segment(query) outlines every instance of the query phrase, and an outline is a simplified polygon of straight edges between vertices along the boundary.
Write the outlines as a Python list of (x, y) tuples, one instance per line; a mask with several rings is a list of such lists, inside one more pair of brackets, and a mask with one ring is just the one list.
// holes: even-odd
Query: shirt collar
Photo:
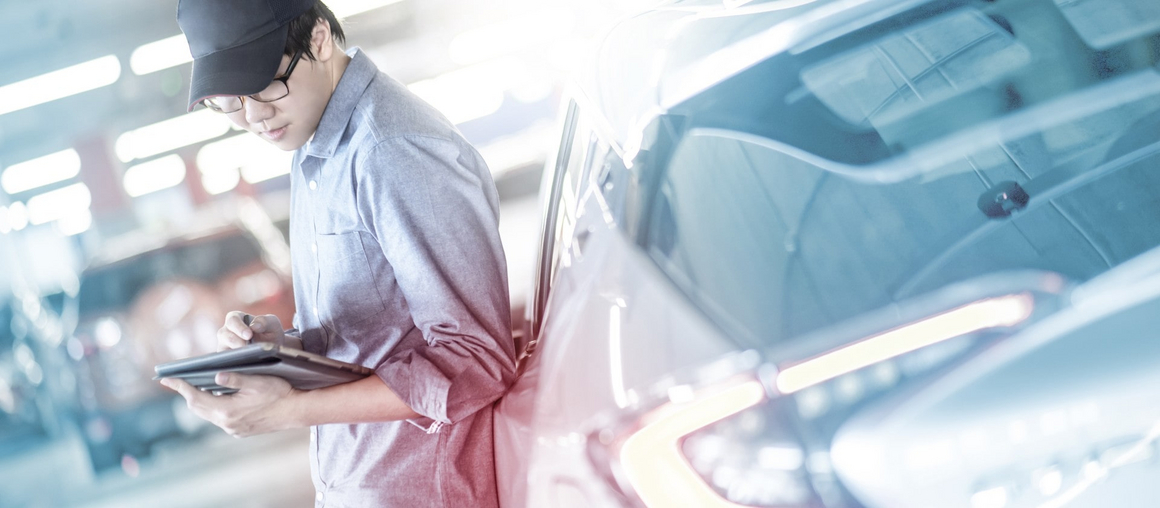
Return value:
[(314, 135), (307, 148), (307, 154), (314, 157), (328, 158), (333, 156), (356, 106), (365, 90), (377, 73), (377, 67), (357, 46), (345, 52), (351, 58), (324, 111)]

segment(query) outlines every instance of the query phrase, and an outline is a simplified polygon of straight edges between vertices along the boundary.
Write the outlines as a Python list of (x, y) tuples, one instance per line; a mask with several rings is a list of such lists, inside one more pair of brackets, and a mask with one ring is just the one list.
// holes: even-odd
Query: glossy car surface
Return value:
[(497, 458), (504, 506), (1035, 507), (1154, 507), (1160, 491), (1154, 478), (1160, 402), (1160, 112), (1160, 4), (1147, 0), (1073, 1), (782, 0), (766, 2), (674, 2), (622, 22), (605, 36), (591, 70), (573, 91), (559, 145), (542, 187), (545, 216), (537, 283), (529, 307), (529, 358), (497, 415)]

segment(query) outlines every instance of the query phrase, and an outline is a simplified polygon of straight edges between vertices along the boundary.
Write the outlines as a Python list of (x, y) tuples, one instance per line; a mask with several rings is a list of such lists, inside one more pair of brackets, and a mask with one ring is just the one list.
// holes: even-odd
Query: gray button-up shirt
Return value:
[(484, 160), (441, 114), (382, 72), (357, 48), (347, 52), (353, 57), (327, 106), (313, 139), (295, 154), (291, 177), (291, 242), (296, 313), (294, 326), (308, 351), (373, 368), (379, 377), (423, 418), (405, 422), (320, 425), (311, 430), (311, 459), (318, 506), (353, 507), (496, 506), (497, 500), (493, 461), (492, 406), (514, 379), (514, 356), (504, 254), (498, 233), (498, 195)]

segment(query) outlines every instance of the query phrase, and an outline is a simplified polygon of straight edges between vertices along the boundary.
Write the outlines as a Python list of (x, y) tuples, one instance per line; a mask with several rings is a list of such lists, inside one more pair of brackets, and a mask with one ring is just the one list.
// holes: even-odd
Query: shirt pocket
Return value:
[(372, 318), (379, 316), (385, 309), (384, 301), (379, 293), (376, 278), (381, 275), (372, 271), (363, 243), (365, 232), (354, 232), (321, 234), (316, 235), (319, 273), (319, 291), (318, 300), (323, 313), (322, 317), (342, 335), (344, 330), (350, 330)]

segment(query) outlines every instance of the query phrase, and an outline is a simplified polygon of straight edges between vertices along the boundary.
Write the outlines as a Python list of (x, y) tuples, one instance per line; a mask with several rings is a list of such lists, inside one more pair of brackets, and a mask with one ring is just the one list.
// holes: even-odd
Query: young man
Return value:
[(283, 340), (314, 353), (370, 367), (378, 374), (356, 382), (312, 391), (296, 391), (278, 377), (219, 374), (217, 383), (241, 390), (232, 396), (213, 397), (177, 380), (162, 381), (185, 398), (195, 413), (238, 437), (298, 427), (311, 427), (311, 459), (318, 506), (384, 507), (459, 506), (485, 507), (497, 505), (492, 446), (492, 406), (513, 380), (514, 362), (504, 255), (498, 234), (498, 196), (485, 163), (444, 117), (384, 74), (360, 50), (341, 51), (342, 29), (332, 13), (318, 0), (180, 0), (177, 17), (194, 57), (189, 109), (202, 104), (283, 150), (296, 150), (291, 175), (291, 240), (296, 313), (292, 329), (286, 331), (275, 316), (257, 316), (248, 328), (239, 310), (228, 314), (218, 336), (222, 348), (240, 347), (252, 340)]

